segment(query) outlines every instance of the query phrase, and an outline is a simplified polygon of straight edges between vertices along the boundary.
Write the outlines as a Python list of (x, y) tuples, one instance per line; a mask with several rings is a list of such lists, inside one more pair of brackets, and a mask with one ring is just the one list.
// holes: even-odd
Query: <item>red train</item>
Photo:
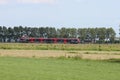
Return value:
[(20, 42), (29, 43), (62, 43), (66, 44), (67, 43), (76, 44), (80, 43), (80, 40), (77, 38), (22, 38), (21, 37)]

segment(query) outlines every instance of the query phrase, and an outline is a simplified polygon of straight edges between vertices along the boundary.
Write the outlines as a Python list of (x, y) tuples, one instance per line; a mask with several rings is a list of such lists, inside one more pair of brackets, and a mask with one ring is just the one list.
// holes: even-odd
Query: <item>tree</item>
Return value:
[(77, 36), (77, 29), (75, 28), (69, 28), (67, 29), (68, 37), (71, 38), (76, 38)]
[(85, 28), (79, 28), (77, 32), (78, 32), (78, 37), (79, 35), (80, 40), (84, 42), (84, 39), (85, 41), (87, 34), (86, 36), (87, 32), (87, 29)]
[(115, 31), (111, 28), (108, 28), (106, 31), (106, 38), (110, 40), (111, 44), (112, 42), (113, 44), (114, 40), (116, 34)]
[(96, 39), (95, 41), (97, 33), (95, 29), (96, 28), (90, 28), (90, 32), (89, 30), (91, 36), (92, 42), (95, 43), (96, 41)]
[(2, 31), (2, 26), (0, 26), (0, 42), (2, 42), (3, 37), (2, 36), (3, 32)]
[(64, 27), (60, 29), (58, 29), (59, 37), (62, 38), (68, 38), (69, 36), (69, 34), (66, 28)]
[(45, 28), (43, 27), (39, 27), (40, 38), (41, 37), (46, 37), (44, 36), (45, 34)]
[(111, 28), (104, 28), (106, 27), (100, 28), (77, 28), (79, 29), (75, 28), (67, 28), (63, 27), (58, 29), (54, 27), (30, 27), (24, 26), (26, 27), (20, 26), (16, 26), (12, 28), (13, 27), (0, 26), (0, 42), (5, 42), (13, 40), (17, 41), (19, 39), (24, 35), (29, 36), (27, 37), (32, 37), (41, 38), (39, 37), (48, 38), (74, 38), (78, 37), (81, 41), (84, 41), (82, 42), (89, 40), (87, 41), (91, 41), (96, 42), (96, 41), (105, 42), (105, 39), (109, 39), (112, 42), (114, 42), (115, 35), (116, 35), (114, 30)]

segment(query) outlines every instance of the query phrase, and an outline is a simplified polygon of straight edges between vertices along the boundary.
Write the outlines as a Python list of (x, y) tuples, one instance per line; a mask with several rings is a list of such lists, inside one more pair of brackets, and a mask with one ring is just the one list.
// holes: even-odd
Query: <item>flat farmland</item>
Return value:
[(120, 48), (119, 44), (50, 44), (24, 43), (0, 43), (0, 80), (119, 80), (120, 72)]
[(38, 59), (34, 58), (22, 58), (4, 57), (0, 57), (0, 79), (3, 80), (119, 80), (120, 72), (120, 66), (119, 62), (103, 61), (84, 60), (78, 60), (70, 58), (69, 59), (51, 58), (42, 58)]
[(120, 51), (120, 44), (47, 44), (33, 43), (0, 43), (0, 49), (7, 50), (65, 50), (70, 51), (70, 50), (74, 51), (78, 50), (76, 51)]
[(82, 59), (87, 59), (96, 60), (100, 60), (115, 59), (120, 59), (120, 52), (113, 51), (113, 52), (104, 51), (98, 52), (100, 51), (69, 51), (55, 50), (0, 50), (0, 56), (6, 57), (4, 56), (11, 57), (19, 57), (34, 58), (57, 58), (61, 57), (68, 58), (72, 58), (76, 57)]
[(54, 57), (67, 57), (65, 58), (74, 57), (78, 57), (82, 59), (92, 59), (96, 60), (113, 59), (120, 59), (120, 47), (119, 49), (120, 45), (118, 44), (45, 44), (29, 43), (0, 43), (0, 56), (4, 56), (17, 57), (27, 57), (31, 58), (35, 57), (33, 58)]

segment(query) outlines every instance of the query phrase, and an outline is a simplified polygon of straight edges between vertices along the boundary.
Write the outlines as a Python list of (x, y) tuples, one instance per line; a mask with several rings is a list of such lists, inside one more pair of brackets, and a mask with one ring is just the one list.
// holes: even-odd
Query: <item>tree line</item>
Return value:
[(98, 28), (69, 28), (61, 27), (63, 28), (47, 27), (30, 27), (18, 26), (12, 27), (0, 26), (0, 42), (19, 42), (21, 37), (24, 35), (27, 35), (29, 37), (33, 37), (38, 38), (42, 37), (43, 38), (79, 38), (81, 42), (95, 42), (97, 41), (102, 42), (111, 41), (109, 42), (114, 42), (115, 36), (116, 34), (114, 30), (112, 29), (114, 28), (104, 28), (106, 27)]

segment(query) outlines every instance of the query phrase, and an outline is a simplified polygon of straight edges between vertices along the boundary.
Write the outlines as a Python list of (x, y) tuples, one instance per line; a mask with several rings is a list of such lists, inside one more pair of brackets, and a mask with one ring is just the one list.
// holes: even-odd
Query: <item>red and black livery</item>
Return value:
[(68, 44), (66, 43), (76, 44), (80, 43), (80, 40), (77, 38), (35, 38), (31, 37), (27, 38), (29, 37), (25, 38), (23, 36), (20, 40), (20, 42), (29, 43), (61, 43)]

